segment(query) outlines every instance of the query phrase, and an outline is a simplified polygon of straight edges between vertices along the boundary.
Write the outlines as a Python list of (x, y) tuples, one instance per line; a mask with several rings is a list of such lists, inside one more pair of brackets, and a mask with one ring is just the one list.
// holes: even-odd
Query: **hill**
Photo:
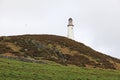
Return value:
[(48, 64), (42, 64), (32, 63), (20, 61), (18, 61), (11, 59), (0, 58), (0, 80), (119, 80), (120, 78), (120, 71), (112, 70), (96, 69), (84, 68), (73, 66), (65, 66), (51, 62)]
[(75, 40), (67, 39), (69, 38), (53, 35), (21, 35), (19, 36), (6, 36), (0, 37), (0, 56), (4, 56), (13, 57), (19, 58), (27, 60), (32, 60), (30, 61), (36, 62), (42, 60), (48, 60), (65, 65), (74, 65), (82, 67), (97, 68), (111, 69), (115, 69), (120, 70), (120, 60), (104, 54), (96, 51), (91, 48), (87, 46), (82, 43), (74, 41)]

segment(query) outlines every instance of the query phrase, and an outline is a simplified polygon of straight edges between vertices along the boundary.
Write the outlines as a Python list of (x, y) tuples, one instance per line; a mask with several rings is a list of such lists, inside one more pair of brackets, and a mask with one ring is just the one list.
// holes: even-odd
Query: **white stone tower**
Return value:
[(68, 26), (67, 24), (68, 28), (68, 32), (67, 37), (71, 39), (74, 39), (74, 35), (73, 28), (74, 27), (72, 18), (69, 18), (68, 21)]

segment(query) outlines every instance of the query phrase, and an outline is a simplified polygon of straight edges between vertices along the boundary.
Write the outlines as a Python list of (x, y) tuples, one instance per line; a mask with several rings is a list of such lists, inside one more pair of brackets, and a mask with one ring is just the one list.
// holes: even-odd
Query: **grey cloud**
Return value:
[[(120, 45), (120, 30), (120, 1), (118, 0), (18, 0), (0, 0), (0, 35), (4, 35), (23, 34), (33, 33), (40, 34), (53, 34), (65, 36), (67, 35), (67, 19), (72, 16), (75, 27), (74, 28), (75, 38), (77, 41), (84, 42), (85, 44), (90, 46), (96, 50), (100, 51), (101, 52), (105, 52), (106, 54), (120, 58), (120, 49), (119, 51)], [(27, 24), (27, 27), (24, 25)]]

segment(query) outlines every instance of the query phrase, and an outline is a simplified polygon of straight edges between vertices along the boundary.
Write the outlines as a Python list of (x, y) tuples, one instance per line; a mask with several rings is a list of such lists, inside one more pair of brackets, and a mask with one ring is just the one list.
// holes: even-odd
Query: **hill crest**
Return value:
[(23, 58), (30, 58), (36, 60), (48, 60), (52, 61), (65, 65), (70, 65), (68, 64), (76, 65), (82, 67), (102, 68), (107, 69), (120, 69), (120, 60), (104, 54), (96, 51), (89, 47), (83, 44), (84, 43), (77, 42), (73, 40), (69, 39), (65, 37), (54, 35), (22, 35), (18, 36), (6, 36), (0, 37), (0, 55), (9, 56), (19, 57)]

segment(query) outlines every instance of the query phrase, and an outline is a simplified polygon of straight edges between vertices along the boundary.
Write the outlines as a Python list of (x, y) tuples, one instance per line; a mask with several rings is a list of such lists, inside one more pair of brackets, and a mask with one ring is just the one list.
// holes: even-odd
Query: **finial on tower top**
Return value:
[(68, 26), (75, 26), (73, 24), (73, 20), (74, 19), (70, 18), (68, 20)]

